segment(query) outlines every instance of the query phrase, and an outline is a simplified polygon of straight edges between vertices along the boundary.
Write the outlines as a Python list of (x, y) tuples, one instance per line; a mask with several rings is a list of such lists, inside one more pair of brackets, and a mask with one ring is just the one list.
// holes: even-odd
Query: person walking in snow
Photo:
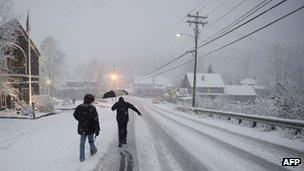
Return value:
[(87, 137), (90, 147), (90, 154), (92, 155), (96, 153), (97, 149), (94, 144), (94, 134), (96, 138), (99, 134), (100, 128), (99, 123), (98, 114), (95, 107), (91, 103), (95, 100), (94, 96), (90, 94), (86, 94), (84, 98), (84, 103), (77, 106), (74, 112), (74, 117), (78, 122), (78, 134), (80, 134), (80, 162), (83, 162), (85, 159), (85, 142)]
[(129, 120), (128, 110), (129, 108), (136, 112), (139, 116), (143, 116), (142, 115), (137, 108), (136, 108), (131, 104), (125, 101), (123, 97), (120, 97), (118, 101), (111, 107), (112, 111), (116, 110), (117, 113), (116, 118), (118, 125), (118, 129), (119, 145), (117, 146), (122, 147), (122, 144), (126, 144), (127, 130), (127, 124)]

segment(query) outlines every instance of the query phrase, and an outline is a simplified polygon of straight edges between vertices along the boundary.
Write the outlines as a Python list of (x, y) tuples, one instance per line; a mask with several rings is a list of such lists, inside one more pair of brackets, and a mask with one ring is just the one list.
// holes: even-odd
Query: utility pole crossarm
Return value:
[(187, 21), (187, 23), (192, 24), (199, 24), (203, 26), (209, 22), (194, 21)]
[(207, 19), (208, 16), (199, 16), (197, 12), (197, 15), (194, 15), (188, 14), (187, 17), (194, 18)]

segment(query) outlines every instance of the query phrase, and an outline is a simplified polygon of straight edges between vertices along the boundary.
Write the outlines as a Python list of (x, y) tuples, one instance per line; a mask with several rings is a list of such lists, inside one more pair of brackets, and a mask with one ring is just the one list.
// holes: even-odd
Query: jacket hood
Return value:
[(118, 103), (119, 102), (125, 102), (123, 97), (119, 97)]
[(84, 97), (84, 103), (87, 104), (92, 104), (90, 103), (94, 102), (95, 99), (93, 95), (91, 94), (86, 94)]

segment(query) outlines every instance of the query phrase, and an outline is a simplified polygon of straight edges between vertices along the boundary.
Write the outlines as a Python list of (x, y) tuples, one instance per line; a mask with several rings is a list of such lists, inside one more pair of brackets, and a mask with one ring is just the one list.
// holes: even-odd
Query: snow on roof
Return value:
[(243, 85), (256, 85), (257, 84), (257, 80), (252, 78), (246, 78), (242, 80), (241, 83)]
[(136, 76), (135, 79), (134, 84), (149, 84), (153, 85), (154, 82), (157, 85), (167, 86), (171, 86), (171, 84), (170, 80), (166, 79), (168, 78), (161, 77), (157, 76), (159, 77), (148, 77), (150, 76), (147, 77), (142, 79), (136, 80)]
[(260, 90), (264, 89), (264, 86), (260, 85), (252, 85), (252, 86), (255, 90), (260, 89)]
[(228, 85), (226, 86), (225, 87), (225, 94), (230, 95), (248, 96), (253, 96), (257, 95), (254, 89), (252, 88), (254, 87), (243, 85)]
[[(214, 73), (197, 73), (196, 76), (197, 77), (196, 82), (197, 87), (218, 87), (222, 88), (224, 87), (224, 83), (220, 74)], [(189, 79), (190, 86), (193, 87), (193, 73), (188, 73), (186, 74), (188, 81)]]

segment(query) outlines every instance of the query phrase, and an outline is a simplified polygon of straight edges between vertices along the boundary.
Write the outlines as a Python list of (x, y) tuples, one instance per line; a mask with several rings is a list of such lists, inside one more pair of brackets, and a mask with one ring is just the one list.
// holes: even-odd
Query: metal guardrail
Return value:
[(215, 115), (228, 117), (228, 120), (230, 120), (230, 118), (235, 118), (239, 120), (239, 124), (240, 122), (241, 124), (242, 120), (252, 121), (253, 123), (252, 127), (255, 127), (257, 123), (263, 123), (277, 126), (281, 126), (291, 128), (293, 128), (297, 130), (297, 132), (304, 130), (304, 121), (292, 119), (287, 119), (270, 117), (262, 116), (258, 116), (250, 114), (246, 114), (238, 113), (223, 111), (210, 110), (199, 108), (193, 108), (177, 107), (179, 111), (180, 110), (192, 111), (196, 113), (199, 112), (206, 113), (210, 115)]

